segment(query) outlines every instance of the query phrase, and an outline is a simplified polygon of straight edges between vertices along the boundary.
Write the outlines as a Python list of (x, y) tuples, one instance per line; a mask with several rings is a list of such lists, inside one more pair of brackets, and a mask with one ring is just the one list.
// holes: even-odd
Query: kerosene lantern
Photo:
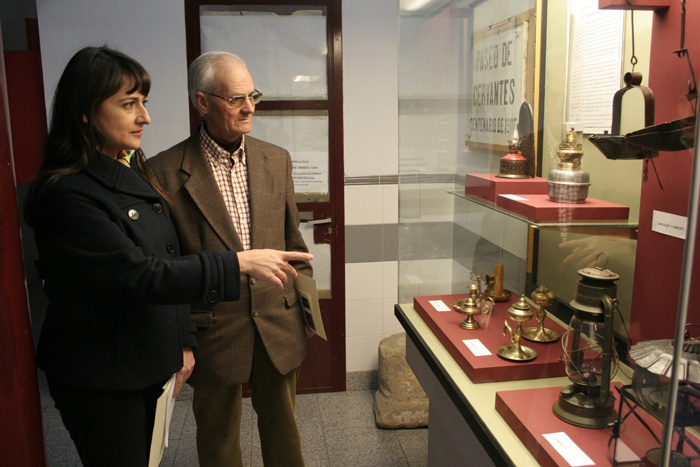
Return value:
[(572, 384), (561, 389), (559, 399), (552, 405), (555, 415), (568, 423), (585, 428), (603, 428), (616, 419), (615, 399), (610, 390), (611, 371), (614, 359), (613, 314), (617, 308), (616, 289), (615, 281), (619, 279), (619, 275), (602, 267), (595, 266), (578, 270), (579, 278), (575, 299), (569, 303), (574, 312), (568, 330), (562, 337), (563, 357), (567, 375)]
[(516, 126), (508, 142), (509, 153), (500, 159), (499, 173), (495, 176), (502, 178), (509, 178), (514, 179), (529, 178), (529, 160), (520, 153), (520, 145), (521, 143), (518, 131)]
[(577, 142), (576, 131), (572, 128), (566, 132), (564, 141), (561, 143), (557, 152), (558, 162), (557, 168), (550, 170), (548, 177), (548, 192), (550, 200), (554, 202), (571, 204), (584, 203), (588, 195), (589, 186), (591, 185), (589, 173), (581, 169), (581, 160), (583, 156), (582, 144)]

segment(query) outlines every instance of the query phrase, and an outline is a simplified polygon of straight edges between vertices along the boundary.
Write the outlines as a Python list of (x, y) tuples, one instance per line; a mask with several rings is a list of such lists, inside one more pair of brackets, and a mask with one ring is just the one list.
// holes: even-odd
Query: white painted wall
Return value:
[(343, 5), (343, 41), (345, 156), (345, 174), (350, 177), (369, 175), (396, 175), (398, 170), (398, 70), (398, 0), (344, 0)]
[(64, 67), (73, 54), (82, 47), (106, 45), (118, 49), (140, 61), (149, 72), (153, 83), (148, 106), (153, 123), (144, 132), (143, 147), (147, 155), (152, 155), (175, 144), (189, 134), (187, 90), (184, 0), (151, 0), (147, 1), (123, 0), (116, 2), (108, 0), (37, 0), (37, 15), (39, 23), (47, 112), (50, 106), (56, 84)]
[[(345, 174), (349, 177), (375, 175), (384, 176), (398, 174), (398, 0), (344, 0), (343, 5), (344, 132), (345, 144)], [(382, 338), (403, 330), (393, 314), (393, 307), (397, 300), (398, 263), (394, 261), (346, 264), (346, 359), (348, 372), (375, 370), (378, 365), (378, 345)], [(398, 186), (392, 185), (358, 185), (345, 187), (345, 225), (392, 224), (398, 223)]]

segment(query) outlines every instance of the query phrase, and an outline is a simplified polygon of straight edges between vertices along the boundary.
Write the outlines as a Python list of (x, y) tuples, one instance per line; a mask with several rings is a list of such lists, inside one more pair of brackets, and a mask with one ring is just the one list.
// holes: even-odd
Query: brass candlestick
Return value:
[(537, 306), (536, 318), (538, 322), (538, 326), (524, 329), (522, 337), (528, 340), (538, 342), (553, 342), (559, 339), (559, 334), (555, 331), (548, 329), (544, 327), (544, 321), (546, 317), (546, 307), (552, 304), (555, 297), (554, 293), (549, 290), (546, 286), (540, 285), (531, 295), (533, 301)]
[(538, 354), (535, 350), (521, 345), (520, 342), (523, 332), (522, 327), (522, 323), (526, 322), (532, 318), (534, 314), (530, 306), (523, 295), (514, 305), (507, 310), (510, 319), (516, 322), (517, 326), (513, 330), (506, 320), (504, 322), (503, 335), (511, 334), (511, 345), (505, 345), (498, 348), (497, 354), (504, 359), (515, 361), (526, 361), (534, 359)]

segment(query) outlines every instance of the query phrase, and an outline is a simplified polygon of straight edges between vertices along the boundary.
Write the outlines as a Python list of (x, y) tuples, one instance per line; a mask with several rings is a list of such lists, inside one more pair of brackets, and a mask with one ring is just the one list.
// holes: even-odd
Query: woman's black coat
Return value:
[(38, 366), (57, 380), (67, 384), (98, 389), (129, 390), (145, 388), (165, 379), (182, 368), (183, 347), (196, 347), (195, 328), (189, 314), (189, 304), (200, 302), (212, 304), (222, 300), (234, 300), (239, 298), (240, 276), (238, 261), (235, 252), (211, 253), (180, 257), (177, 237), (167, 205), (134, 168), (130, 169), (103, 155), (84, 173), (62, 177), (44, 193), (34, 212), (28, 212), (38, 250), (37, 265), (49, 303), (37, 350)]

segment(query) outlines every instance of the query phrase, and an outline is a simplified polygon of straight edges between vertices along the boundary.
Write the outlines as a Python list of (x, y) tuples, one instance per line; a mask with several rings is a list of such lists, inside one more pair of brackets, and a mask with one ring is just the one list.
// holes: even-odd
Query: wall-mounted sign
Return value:
[(588, 10), (583, 10), (571, 16), (571, 47), (568, 82), (568, 121), (573, 122), (586, 133), (595, 133), (600, 134), (611, 130), (613, 95), (621, 88), (621, 77), (624, 24), (624, 11), (598, 10), (598, 2), (590, 0)]
[(255, 120), (250, 135), (282, 147), (288, 150), (292, 159), (293, 169), (292, 174), (296, 193), (318, 193), (325, 194), (329, 193), (328, 133), (328, 117), (324, 115), (298, 115), (298, 112), (278, 115), (257, 111), (255, 115)]
[(517, 125), (520, 107), (525, 100), (528, 56), (528, 35), (529, 21), (518, 21), (515, 17), (498, 25), (474, 33), (472, 40), (471, 62), (471, 101), (468, 134), (469, 144), (480, 144), (506, 146)]

